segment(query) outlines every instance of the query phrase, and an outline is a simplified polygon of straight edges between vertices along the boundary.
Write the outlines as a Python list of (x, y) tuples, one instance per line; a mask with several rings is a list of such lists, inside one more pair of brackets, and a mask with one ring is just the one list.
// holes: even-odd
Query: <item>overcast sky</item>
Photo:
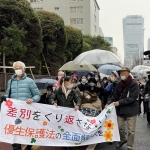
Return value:
[(144, 19), (144, 29), (145, 27), (144, 34), (144, 49), (146, 52), (147, 48), (147, 42), (149, 37), (150, 39), (150, 0), (97, 0), (98, 3), (100, 8), (99, 17), (100, 26), (105, 36), (113, 37), (113, 45), (118, 48), (118, 57), (119, 55), (122, 59), (123, 61), (124, 54), (123, 56), (124, 51), (123, 44), (123, 32), (122, 19), (128, 15), (142, 15), (142, 16)]

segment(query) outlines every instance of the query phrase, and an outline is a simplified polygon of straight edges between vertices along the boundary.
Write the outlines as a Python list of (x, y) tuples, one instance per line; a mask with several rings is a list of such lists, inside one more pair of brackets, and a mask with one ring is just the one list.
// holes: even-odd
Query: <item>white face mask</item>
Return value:
[(21, 69), (17, 69), (19, 70), (15, 70), (15, 74), (17, 75), (21, 75), (23, 73)]
[(58, 76), (58, 79), (61, 79), (62, 77), (63, 76)]
[(106, 83), (108, 81), (105, 80), (102, 82)]
[(125, 80), (126, 79), (125, 76), (121, 76), (121, 80)]
[(77, 83), (73, 83), (73, 88), (77, 87), (78, 84)]
[(112, 82), (115, 82), (115, 78), (110, 76)]
[(47, 91), (47, 95), (51, 95), (52, 91)]
[(95, 80), (98, 81), (100, 79), (96, 77), (95, 76)]
[(82, 79), (82, 81), (84, 84), (87, 80), (86, 79)]
[(88, 81), (91, 77), (87, 77)]
[(90, 83), (90, 86), (94, 86), (95, 84), (94, 83)]
[(84, 98), (90, 99), (91, 97), (92, 96), (88, 95)]
[(67, 86), (67, 89), (72, 89), (74, 86), (74, 84), (71, 84)]

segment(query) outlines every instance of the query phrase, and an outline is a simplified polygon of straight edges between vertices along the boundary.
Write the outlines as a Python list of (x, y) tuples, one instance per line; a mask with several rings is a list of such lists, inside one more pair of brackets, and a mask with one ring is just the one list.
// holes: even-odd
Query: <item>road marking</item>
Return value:
[(87, 150), (94, 150), (97, 144), (91, 144), (93, 145), (89, 145), (86, 149)]

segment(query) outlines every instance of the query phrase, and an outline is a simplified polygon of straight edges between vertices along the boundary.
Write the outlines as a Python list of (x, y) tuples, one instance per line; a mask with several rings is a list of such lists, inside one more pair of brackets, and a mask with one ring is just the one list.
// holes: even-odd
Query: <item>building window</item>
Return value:
[(70, 7), (70, 13), (83, 13), (83, 6), (79, 6), (81, 7)]
[(70, 25), (82, 25), (83, 23), (83, 18), (70, 18)]
[(43, 10), (42, 6), (41, 8), (34, 8), (32, 9), (36, 11)]
[(30, 3), (41, 2), (43, 2), (43, 0), (30, 0)]
[(83, 13), (83, 6), (78, 7), (75, 9), (77, 9), (77, 13)]
[(76, 13), (76, 7), (70, 7), (70, 13)]
[(55, 7), (54, 6), (55, 10), (59, 10), (59, 7)]

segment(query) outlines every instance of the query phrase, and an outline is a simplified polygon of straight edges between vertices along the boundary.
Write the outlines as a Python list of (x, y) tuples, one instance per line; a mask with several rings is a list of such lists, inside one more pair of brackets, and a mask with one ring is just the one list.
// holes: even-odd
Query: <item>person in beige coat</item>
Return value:
[(83, 94), (83, 96), (81, 98), (81, 104), (82, 102), (80, 111), (84, 114), (84, 115), (89, 116), (95, 117), (99, 115), (102, 109), (101, 106), (101, 101), (98, 97), (96, 93), (93, 94), (88, 91), (84, 91)]

